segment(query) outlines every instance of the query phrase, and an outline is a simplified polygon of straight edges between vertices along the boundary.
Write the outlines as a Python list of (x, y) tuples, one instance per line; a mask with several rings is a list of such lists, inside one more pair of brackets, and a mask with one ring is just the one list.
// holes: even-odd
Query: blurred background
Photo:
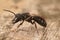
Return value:
[[(60, 40), (60, 0), (0, 0), (0, 40)], [(3, 10), (4, 9), (11, 10), (12, 11), (16, 13), (17, 14), (18, 13), (22, 14), (20, 13), (28, 12), (32, 15), (36, 15), (41, 17), (45, 19), (47, 24), (46, 28), (45, 28), (42, 26), (36, 23), (37, 25), (38, 34), (35, 27), (35, 25), (33, 25), (25, 21), (23, 24), (23, 25), (20, 26), (19, 29), (22, 29), (17, 32), (15, 32), (16, 30), (15, 29), (19, 30), (17, 29), (17, 25), (18, 26), (20, 22), (16, 23), (17, 24), (12, 24), (11, 22), (14, 17), (14, 15), (8, 12)], [(11, 33), (11, 30), (14, 30), (14, 32), (12, 31)], [(22, 30), (23, 30), (23, 31), (22, 32)]]

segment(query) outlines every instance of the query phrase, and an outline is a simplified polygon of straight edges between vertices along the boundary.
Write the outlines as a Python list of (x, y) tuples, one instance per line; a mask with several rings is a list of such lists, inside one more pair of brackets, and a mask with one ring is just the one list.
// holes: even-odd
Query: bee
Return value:
[(29, 12), (23, 13), (22, 14), (18, 13), (17, 14), (9, 10), (4, 9), (4, 11), (7, 11), (15, 15), (15, 17), (12, 21), (13, 25), (14, 24), (20, 21), (21, 21), (23, 22), (19, 24), (18, 27), (24, 23), (24, 21), (26, 21), (32, 24), (35, 24), (35, 28), (37, 29), (36, 22), (40, 25), (44, 27), (48, 26), (47, 25), (46, 21), (44, 21), (46, 20), (39, 16), (31, 16)]

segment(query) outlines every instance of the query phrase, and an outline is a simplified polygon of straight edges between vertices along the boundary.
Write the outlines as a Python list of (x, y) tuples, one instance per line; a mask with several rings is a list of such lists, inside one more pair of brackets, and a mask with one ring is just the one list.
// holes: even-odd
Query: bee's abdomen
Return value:
[(42, 26), (46, 27), (47, 25), (46, 21), (42, 18), (38, 16), (34, 16), (33, 19), (35, 21)]

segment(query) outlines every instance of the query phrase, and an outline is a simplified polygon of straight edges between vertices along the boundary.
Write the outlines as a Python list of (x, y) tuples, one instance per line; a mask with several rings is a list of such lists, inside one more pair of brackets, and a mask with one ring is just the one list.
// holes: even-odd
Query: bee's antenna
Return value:
[(15, 16), (16, 14), (15, 13), (9, 10), (4, 9), (2, 10), (7, 11), (14, 14)]

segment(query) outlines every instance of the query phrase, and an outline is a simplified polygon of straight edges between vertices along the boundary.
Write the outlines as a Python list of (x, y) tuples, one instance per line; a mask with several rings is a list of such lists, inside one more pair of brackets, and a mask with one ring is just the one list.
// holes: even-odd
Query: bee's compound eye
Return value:
[(11, 21), (14, 21), (18, 18), (15, 18)]
[(15, 25), (17, 18), (14, 18), (12, 21), (13, 25), (14, 23)]

